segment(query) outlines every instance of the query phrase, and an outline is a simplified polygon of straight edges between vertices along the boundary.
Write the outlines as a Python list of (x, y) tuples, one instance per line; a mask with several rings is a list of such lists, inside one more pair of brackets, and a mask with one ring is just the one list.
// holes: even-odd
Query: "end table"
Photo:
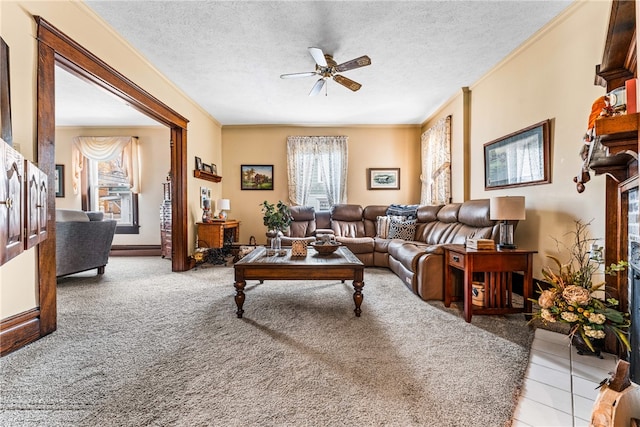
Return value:
[[(444, 305), (448, 308), (454, 299), (453, 294), (453, 269), (463, 270), (464, 280), (463, 293), (465, 322), (470, 322), (473, 314), (488, 314), (531, 313), (532, 305), (529, 299), (532, 295), (533, 289), (533, 278), (532, 274), (533, 256), (537, 251), (518, 249), (486, 250), (467, 249), (464, 245), (444, 245), (445, 271)], [(513, 307), (512, 294), (512, 272), (520, 272), (524, 273), (523, 292), (524, 303), (522, 307)], [(473, 273), (484, 273), (484, 307), (472, 305), (472, 293)]]

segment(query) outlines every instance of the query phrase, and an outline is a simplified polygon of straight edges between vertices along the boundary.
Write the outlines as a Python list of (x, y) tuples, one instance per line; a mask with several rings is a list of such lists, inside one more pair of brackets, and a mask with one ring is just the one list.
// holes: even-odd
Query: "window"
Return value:
[(331, 206), (327, 195), (321, 170), (317, 157), (313, 162), (313, 167), (311, 177), (311, 182), (306, 205), (314, 207), (316, 211), (329, 210)]
[(90, 160), (88, 174), (91, 178), (88, 185), (90, 210), (104, 212), (106, 218), (115, 219), (118, 225), (115, 233), (128, 234), (138, 234), (137, 194), (132, 191), (122, 160), (122, 155), (113, 159), (105, 161)]
[(289, 191), (289, 200), (296, 205), (312, 206), (317, 210), (328, 210), (332, 205), (347, 202), (346, 191), (347, 167), (347, 136), (328, 137), (321, 136), (317, 137), (292, 136), (287, 138), (287, 156)]
[(138, 202), (139, 182), (138, 175), (139, 165), (137, 137), (75, 137), (73, 151), (73, 187), (76, 194), (78, 190), (78, 181), (80, 177), (82, 188), (82, 209), (104, 212), (106, 218), (115, 219), (118, 223), (115, 233), (122, 234), (139, 234), (138, 211)]

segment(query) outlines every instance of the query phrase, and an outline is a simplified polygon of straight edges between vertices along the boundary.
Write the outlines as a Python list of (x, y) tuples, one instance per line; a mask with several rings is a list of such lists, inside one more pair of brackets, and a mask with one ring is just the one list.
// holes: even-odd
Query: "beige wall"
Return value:
[[(39, 15), (151, 94), (188, 119), (188, 144), (187, 155), (190, 160), (198, 156), (220, 165), (221, 155), (221, 128), (218, 122), (210, 116), (160, 74), (88, 9), (82, 2), (60, 1), (4, 1), (0, 2), (0, 34), (10, 49), (10, 70), (12, 121), (14, 145), (26, 158), (36, 161), (36, 87), (37, 55), (36, 24), (31, 15)], [(0, 320), (37, 306), (37, 266), (36, 251), (32, 249), (12, 260), (0, 268)], [(188, 172), (189, 247), (193, 249), (195, 240), (193, 222), (200, 214), (197, 192), (200, 182)], [(163, 166), (161, 176), (166, 174), (167, 169)], [(190, 161), (189, 171), (193, 168)], [(152, 184), (160, 186), (159, 182)]]
[[(578, 2), (544, 31), (540, 33), (471, 87), (470, 169), (467, 173), (470, 180), (470, 198), (484, 198), (507, 195), (522, 195), (526, 197), (527, 219), (519, 224), (516, 235), (516, 244), (522, 247), (536, 249), (540, 252), (535, 258), (534, 274), (538, 278), (547, 254), (557, 253), (552, 236), (562, 239), (566, 232), (572, 230), (574, 219), (593, 220), (591, 231), (594, 238), (604, 237), (604, 176), (592, 176), (585, 192), (578, 195), (573, 178), (580, 171), (581, 161), (578, 155), (593, 100), (605, 93), (605, 89), (593, 84), (595, 65), (601, 63), (609, 16), (610, 2)], [(484, 167), (483, 144), (546, 119), (551, 119), (551, 184), (488, 191), (484, 190)], [(461, 123), (461, 93), (423, 125), (423, 130), (444, 114), (453, 114), (453, 123)], [(462, 134), (453, 129), (453, 156), (455, 169), (462, 146)], [(453, 173), (454, 199), (459, 200), (462, 174)]]
[(115, 234), (113, 245), (160, 245), (160, 225), (159, 208), (163, 199), (163, 184), (170, 169), (170, 130), (162, 125), (155, 127), (137, 127), (133, 128), (119, 127), (100, 128), (92, 127), (56, 127), (56, 164), (65, 164), (65, 197), (56, 199), (56, 207), (66, 209), (81, 209), (81, 194), (73, 194), (72, 181), (71, 157), (72, 139), (77, 136), (138, 136), (140, 159), (141, 159), (139, 205), (139, 234)]
[[(222, 147), (224, 170), (222, 185), (223, 196), (231, 201), (230, 217), (241, 220), (240, 236), (241, 242), (248, 242), (250, 236), (255, 236), (259, 244), (266, 241), (265, 228), (262, 222), (260, 203), (265, 200), (273, 203), (279, 200), (289, 203), (287, 184), (286, 143), (287, 136), (329, 136), (344, 135), (349, 137), (348, 146), (348, 202), (361, 205), (399, 203), (418, 203), (420, 196), (420, 149), (419, 126), (364, 126), (342, 127), (237, 126), (223, 127), (222, 136)], [(241, 164), (274, 164), (274, 191), (240, 190), (240, 168)], [(397, 168), (401, 169), (400, 190), (367, 190), (367, 168)]]

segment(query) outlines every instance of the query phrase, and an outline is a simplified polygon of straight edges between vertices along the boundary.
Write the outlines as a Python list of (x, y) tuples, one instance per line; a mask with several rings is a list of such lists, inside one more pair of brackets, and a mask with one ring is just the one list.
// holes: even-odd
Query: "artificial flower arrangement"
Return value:
[[(627, 334), (630, 323), (629, 314), (618, 310), (619, 301), (614, 298), (601, 299), (594, 296), (594, 292), (604, 289), (605, 282), (593, 284), (593, 276), (603, 262), (595, 243), (598, 239), (588, 238), (587, 230), (590, 224), (576, 220), (575, 231), (570, 232), (574, 238), (572, 245), (568, 247), (570, 254), (570, 261), (563, 265), (557, 257), (549, 256), (555, 263), (557, 268), (545, 267), (542, 271), (543, 276), (553, 287), (545, 290), (539, 289), (540, 297), (535, 301), (541, 309), (533, 315), (533, 319), (540, 319), (544, 322), (559, 322), (571, 325), (570, 336), (579, 335), (590, 350), (596, 352), (592, 340), (605, 338), (607, 332), (613, 333), (619, 341), (630, 352), (630, 345)], [(625, 260), (605, 267), (604, 272), (608, 275), (616, 275), (628, 265)]]

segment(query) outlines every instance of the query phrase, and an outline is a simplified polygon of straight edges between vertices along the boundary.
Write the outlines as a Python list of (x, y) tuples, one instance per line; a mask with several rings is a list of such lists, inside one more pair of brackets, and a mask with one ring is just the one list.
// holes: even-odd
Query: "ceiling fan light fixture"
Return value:
[(325, 87), (325, 96), (327, 96), (327, 89), (326, 80), (330, 78), (354, 92), (359, 90), (362, 86), (361, 84), (336, 73), (350, 70), (370, 65), (372, 60), (366, 55), (345, 62), (338, 65), (331, 55), (323, 53), (322, 49), (314, 47), (307, 48), (316, 63), (315, 71), (310, 72), (283, 74), (279, 76), (284, 79), (314, 76), (319, 75), (320, 79), (315, 83), (308, 96), (314, 96), (321, 92), (322, 88)]

